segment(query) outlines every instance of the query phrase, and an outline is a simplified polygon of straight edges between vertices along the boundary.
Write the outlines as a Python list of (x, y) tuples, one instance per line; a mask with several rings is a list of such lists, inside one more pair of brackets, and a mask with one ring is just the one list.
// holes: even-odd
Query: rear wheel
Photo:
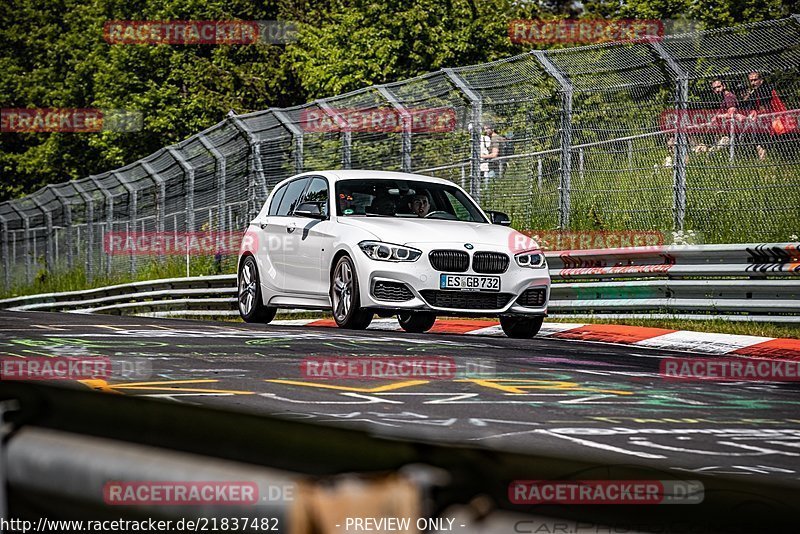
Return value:
[(500, 323), (503, 331), (509, 338), (528, 339), (534, 337), (540, 329), (543, 323), (543, 316), (530, 317), (522, 316), (511, 316), (505, 315), (500, 317)]
[(436, 319), (436, 315), (430, 312), (425, 312), (411, 311), (398, 314), (398, 320), (400, 325), (405, 331), (413, 333), (421, 333), (426, 332), (431, 329), (434, 324)]
[(358, 280), (354, 265), (349, 256), (342, 256), (334, 268), (331, 280), (331, 302), (335, 322), (340, 328), (355, 329), (366, 329), (372, 320), (374, 312), (360, 308), (360, 297)]
[(274, 307), (268, 307), (263, 304), (257, 265), (254, 257), (248, 255), (242, 263), (238, 278), (238, 307), (240, 315), (245, 322), (252, 323), (268, 323), (273, 320), (278, 309)]

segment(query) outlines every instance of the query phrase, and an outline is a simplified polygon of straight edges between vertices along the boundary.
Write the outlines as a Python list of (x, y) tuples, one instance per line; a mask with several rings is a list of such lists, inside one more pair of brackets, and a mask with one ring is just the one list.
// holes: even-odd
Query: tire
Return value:
[(353, 262), (349, 256), (342, 256), (338, 261), (332, 271), (330, 289), (330, 294), (333, 314), (335, 322), (341, 328), (363, 330), (371, 323), (374, 313), (360, 307), (360, 295), (357, 274)]
[(499, 317), (502, 330), (509, 338), (524, 339), (529, 339), (535, 336), (542, 326), (544, 317), (540, 316), (529, 317), (523, 316), (514, 316), (504, 315)]
[(415, 333), (422, 333), (426, 332), (432, 328), (436, 319), (436, 314), (429, 312), (425, 312), (411, 311), (398, 314), (398, 320), (400, 325), (406, 332)]
[(238, 295), (237, 302), (240, 315), (245, 322), (250, 323), (268, 323), (273, 320), (278, 308), (265, 306), (263, 303), (257, 264), (253, 256), (247, 256), (242, 263), (238, 277)]

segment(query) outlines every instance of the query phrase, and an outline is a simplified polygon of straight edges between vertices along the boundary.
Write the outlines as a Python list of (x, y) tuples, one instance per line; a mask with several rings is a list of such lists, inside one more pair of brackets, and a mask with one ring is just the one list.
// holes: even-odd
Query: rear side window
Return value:
[(277, 215), (278, 208), (283, 197), (289, 184), (287, 184), (278, 189), (271, 201), (268, 211), (268, 215), (271, 216)]
[(278, 205), (275, 215), (278, 216), (289, 216), (299, 204), (302, 195), (308, 182), (308, 178), (304, 178), (293, 181), (287, 184), (285, 192)]

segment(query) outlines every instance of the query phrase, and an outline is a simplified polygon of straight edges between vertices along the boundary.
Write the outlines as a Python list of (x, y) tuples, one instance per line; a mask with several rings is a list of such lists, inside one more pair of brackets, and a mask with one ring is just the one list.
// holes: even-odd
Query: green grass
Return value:
[[(736, 159), (731, 164), (727, 150), (702, 153), (690, 152), (688, 157), (686, 203), (684, 230), (695, 230), (701, 243), (782, 242), (800, 233), (800, 166), (782, 155), (777, 148), (769, 152), (763, 163), (755, 157), (755, 148), (737, 147)], [(586, 150), (582, 173), (579, 167), (577, 156), (573, 155), (571, 181), (570, 230), (657, 230), (669, 235), (673, 230), (673, 168), (665, 165), (665, 159), (669, 153), (665, 145), (653, 138), (635, 145), (629, 163), (626, 148), (607, 145)], [(557, 228), (559, 155), (542, 157), (542, 188), (538, 187), (538, 166), (535, 157), (511, 160), (502, 179), (492, 179), (481, 187), (481, 200), (485, 208), (503, 211), (510, 215), (516, 229), (552, 230)]]
[[(124, 269), (114, 265), (111, 276), (105, 275), (105, 269), (97, 268), (98, 264), (95, 260), (95, 275), (91, 283), (86, 280), (86, 271), (83, 266), (70, 269), (59, 270), (56, 275), (49, 272), (40, 266), (31, 284), (21, 283), (16, 284), (6, 291), (0, 291), (0, 298), (7, 298), (44, 293), (77, 291), (139, 281), (185, 277), (187, 273), (185, 257), (145, 258), (137, 259), (137, 269), (135, 275), (131, 274), (126, 261)], [(231, 273), (235, 273), (236, 265), (236, 256), (223, 257), (218, 265), (212, 257), (198, 256), (190, 258), (189, 269), (190, 276), (202, 276)]]

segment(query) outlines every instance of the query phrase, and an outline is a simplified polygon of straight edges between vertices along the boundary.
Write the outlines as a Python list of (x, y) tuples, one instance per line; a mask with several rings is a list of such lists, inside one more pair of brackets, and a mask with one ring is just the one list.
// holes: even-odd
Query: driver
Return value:
[(409, 204), (411, 211), (419, 217), (424, 217), (428, 215), (430, 211), (430, 202), (428, 198), (425, 194), (416, 194), (412, 199)]

